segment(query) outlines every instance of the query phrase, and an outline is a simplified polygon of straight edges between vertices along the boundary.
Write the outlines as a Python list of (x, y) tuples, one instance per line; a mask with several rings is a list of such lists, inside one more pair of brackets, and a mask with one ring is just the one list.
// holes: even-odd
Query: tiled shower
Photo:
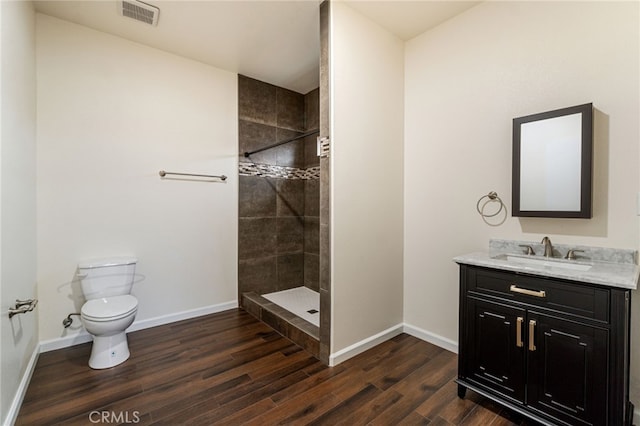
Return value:
[(319, 258), (320, 164), (316, 150), (316, 134), (244, 157), (244, 154), (319, 129), (319, 90), (315, 89), (305, 95), (240, 75), (238, 85), (239, 115), (239, 241), (238, 289), (241, 306), (285, 335), (315, 353), (318, 349), (318, 329), (298, 318), (292, 317), (264, 299), (261, 295), (303, 286), (319, 292)]

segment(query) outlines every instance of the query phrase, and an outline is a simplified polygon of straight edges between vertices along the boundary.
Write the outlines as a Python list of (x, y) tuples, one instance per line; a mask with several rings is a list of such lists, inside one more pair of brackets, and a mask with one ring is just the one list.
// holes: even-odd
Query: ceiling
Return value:
[[(43, 0), (34, 2), (37, 11), (46, 14), (223, 69), (238, 73), (305, 94), (318, 86), (319, 54), (319, 0), (298, 0), (284, 1), (262, 0), (254, 1), (234, 0), (230, 1), (144, 0), (160, 9), (158, 26), (151, 26), (118, 14), (118, 1), (77, 0), (73, 1)], [(477, 4), (477, 1), (402, 1), (342, 0), (348, 5), (404, 40), (412, 38)]]
[(474, 6), (480, 3), (480, 1), (443, 0), (438, 1), (432, 0), (342, 0), (349, 6), (388, 30), (404, 41), (415, 37)]

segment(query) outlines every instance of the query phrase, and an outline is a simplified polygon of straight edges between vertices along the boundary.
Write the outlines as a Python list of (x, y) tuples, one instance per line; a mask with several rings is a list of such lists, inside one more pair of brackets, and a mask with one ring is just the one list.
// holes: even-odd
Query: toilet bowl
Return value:
[(84, 304), (81, 310), (81, 319), (88, 333), (93, 334), (93, 342), (89, 365), (92, 369), (103, 369), (115, 366), (127, 360), (130, 354), (125, 330), (133, 323), (137, 310), (138, 303), (136, 298), (130, 295), (123, 295), (91, 300)]
[(93, 337), (93, 342), (89, 365), (92, 369), (104, 369), (113, 367), (122, 363), (128, 359), (130, 355), (126, 334), (126, 330), (134, 321), (138, 306), (138, 300), (130, 294), (132, 286), (137, 259), (130, 257), (117, 257), (81, 262), (78, 266), (78, 274), (86, 301), (81, 310), (81, 319), (85, 328)]

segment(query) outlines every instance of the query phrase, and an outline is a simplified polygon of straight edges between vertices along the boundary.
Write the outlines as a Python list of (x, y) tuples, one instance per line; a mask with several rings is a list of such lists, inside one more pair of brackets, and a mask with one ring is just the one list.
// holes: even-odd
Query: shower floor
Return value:
[(319, 293), (303, 286), (272, 293), (263, 294), (262, 297), (280, 306), (290, 312), (318, 327), (319, 327)]

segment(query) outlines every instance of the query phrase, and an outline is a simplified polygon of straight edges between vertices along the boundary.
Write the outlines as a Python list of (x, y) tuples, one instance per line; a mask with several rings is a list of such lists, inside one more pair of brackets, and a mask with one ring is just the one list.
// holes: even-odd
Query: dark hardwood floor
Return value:
[(456, 355), (404, 333), (333, 368), (326, 367), (309, 354), (242, 310), (233, 310), (135, 332), (128, 334), (132, 357), (122, 365), (106, 370), (91, 370), (87, 364), (91, 346), (87, 344), (41, 354), (17, 420), (17, 425), (73, 425), (110, 424), (173, 425), (191, 424), (198, 425), (226, 424), (271, 425), (280, 424), (347, 425), (524, 425), (525, 421), (469, 390), (465, 399), (458, 399), (454, 380), (457, 369)]

